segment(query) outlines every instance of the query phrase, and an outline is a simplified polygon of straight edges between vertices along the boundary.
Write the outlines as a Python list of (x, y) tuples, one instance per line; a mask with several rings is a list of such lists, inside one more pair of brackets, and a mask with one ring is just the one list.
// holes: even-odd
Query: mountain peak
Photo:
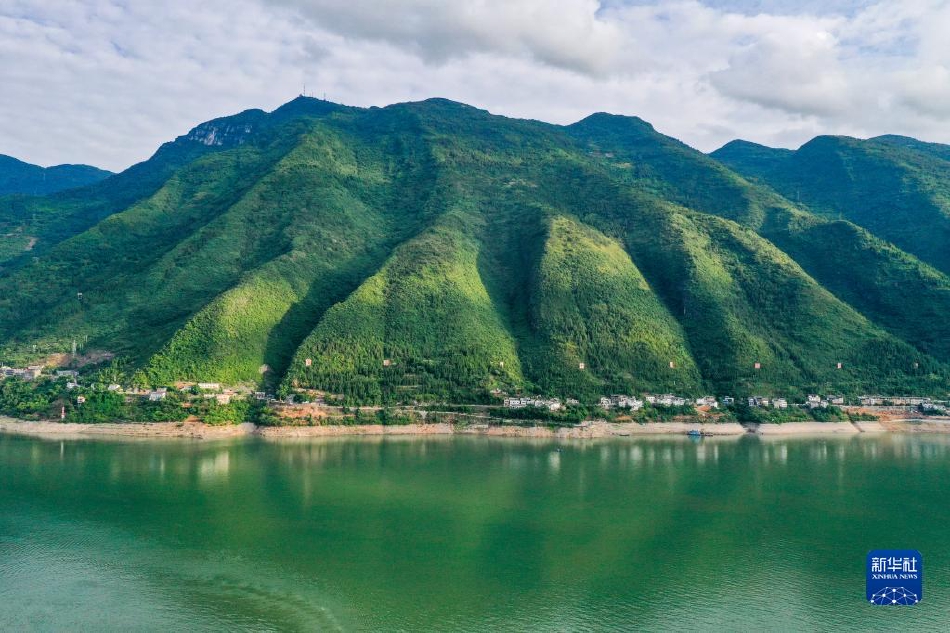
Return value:
[(304, 95), (303, 94), (282, 105), (270, 113), (271, 118), (276, 121), (280, 121), (298, 117), (313, 116), (323, 116), (338, 111), (349, 109), (349, 107), (329, 101)]
[(619, 130), (624, 129), (628, 130), (632, 129), (636, 129), (648, 132), (655, 133), (656, 131), (653, 125), (639, 117), (628, 115), (622, 115), (605, 112), (596, 112), (567, 127), (590, 128), (594, 127), (605, 128), (611, 128)]

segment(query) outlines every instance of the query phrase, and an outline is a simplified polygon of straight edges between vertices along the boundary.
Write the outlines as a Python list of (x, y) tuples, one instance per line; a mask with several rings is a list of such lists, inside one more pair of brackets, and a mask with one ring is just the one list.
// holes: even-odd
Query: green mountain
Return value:
[(0, 155), (0, 196), (13, 194), (44, 195), (67, 189), (81, 187), (98, 182), (110, 176), (111, 172), (87, 165), (59, 165), (46, 168), (24, 162), (6, 155)]
[(772, 149), (736, 140), (711, 155), (736, 171), (769, 186), (789, 199), (804, 204), (808, 209), (821, 216), (849, 220), (943, 272), (950, 274), (950, 182), (950, 147), (926, 143), (904, 137), (888, 136), (865, 140), (842, 137), (823, 136), (814, 139), (795, 151)]
[(653, 391), (798, 394), (807, 390), (947, 392), (950, 373), (950, 278), (939, 268), (856, 222), (794, 204), (778, 191), (656, 131), (640, 119), (599, 114), (567, 127), (510, 119), (441, 99), (361, 110), (301, 97), (270, 113), (254, 110), (206, 123), (163, 147), (150, 159), (97, 185), (40, 198), (0, 198), (0, 223), (39, 238), (29, 256), (10, 248), (0, 270), (0, 359), (22, 360), (68, 349), (75, 340), (87, 351), (110, 352), (126, 360), (153, 384), (192, 380), (325, 390), (354, 402), (487, 401), (492, 392), (536, 392), (591, 401), (605, 393)]
[(799, 204), (794, 204), (765, 185), (757, 184), (755, 176), (742, 177), (717, 160), (727, 148), (744, 148), (748, 161), (764, 172), (770, 169), (769, 165), (792, 153), (788, 150), (774, 150), (739, 140), (714, 153), (714, 159), (657, 132), (639, 119), (606, 115), (595, 115), (568, 128), (586, 140), (591, 151), (618, 164), (630, 163), (627, 177), (634, 186), (653, 190), (664, 198), (705, 213), (731, 219), (756, 231), (790, 256), (823, 286), (881, 327), (918, 348), (946, 362), (950, 359), (950, 322), (944, 316), (950, 311), (950, 277), (850, 221), (815, 213)]

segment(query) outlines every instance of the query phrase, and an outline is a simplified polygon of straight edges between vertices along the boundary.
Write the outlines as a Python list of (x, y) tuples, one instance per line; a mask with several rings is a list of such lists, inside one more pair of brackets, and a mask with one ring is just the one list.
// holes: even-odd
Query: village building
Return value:
[(200, 390), (213, 391), (220, 391), (221, 387), (220, 383), (212, 382), (200, 382), (196, 384)]
[(557, 398), (546, 399), (539, 397), (509, 397), (504, 399), (503, 406), (507, 408), (516, 409), (530, 407), (546, 408), (551, 411), (556, 411), (562, 408), (561, 401)]
[(686, 399), (672, 394), (664, 394), (660, 395), (646, 394), (644, 398), (647, 402), (656, 406), (663, 406), (667, 407), (674, 406), (684, 406), (686, 403)]
[(735, 401), (734, 397), (728, 396), (724, 396), (722, 399), (722, 404), (725, 406), (729, 406), (734, 405)]
[(615, 408), (624, 408), (634, 410), (639, 410), (643, 405), (643, 401), (633, 396), (619, 394), (618, 394), (600, 398), (600, 406), (606, 409)]
[(704, 406), (718, 410), (719, 404), (714, 396), (704, 396), (696, 399), (695, 404), (698, 406)]
[(159, 388), (154, 390), (147, 393), (148, 400), (152, 402), (161, 401), (165, 399), (167, 394), (167, 388)]
[(772, 407), (779, 409), (788, 409), (788, 403), (785, 398), (775, 398), (772, 402)]

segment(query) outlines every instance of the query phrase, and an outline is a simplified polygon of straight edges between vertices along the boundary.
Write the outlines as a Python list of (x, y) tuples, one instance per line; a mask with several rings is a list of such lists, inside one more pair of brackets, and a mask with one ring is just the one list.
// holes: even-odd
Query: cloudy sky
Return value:
[(568, 124), (598, 110), (639, 115), (663, 131), (707, 152), (736, 137), (792, 148), (819, 133), (863, 136), (895, 132), (950, 143), (950, 0), (905, 0), (882, 2), (847, 0), (391, 0), (161, 0), (4, 0), (0, 5), (0, 152), (42, 165), (81, 161), (116, 170), (146, 158), (163, 142), (208, 119), (254, 107), (271, 110), (304, 90), (340, 103), (365, 106), (442, 96), (502, 114)]

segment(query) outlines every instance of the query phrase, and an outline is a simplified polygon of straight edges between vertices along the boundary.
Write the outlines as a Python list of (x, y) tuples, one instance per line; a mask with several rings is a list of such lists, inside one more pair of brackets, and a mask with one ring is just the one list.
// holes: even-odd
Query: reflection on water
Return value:
[(201, 457), (198, 462), (198, 469), (199, 479), (206, 481), (218, 479), (226, 477), (229, 471), (230, 460), (229, 455), (229, 449), (223, 448), (210, 455)]
[[(950, 538), (945, 527), (950, 519), (950, 441), (942, 436), (859, 435), (846, 437), (714, 438), (659, 437), (567, 442), (457, 437), (379, 437), (278, 441), (171, 442), (49, 441), (0, 435), (0, 626), (5, 629), (124, 628), (255, 629), (367, 629), (448, 630), (586, 628), (714, 629), (932, 627), (950, 617)], [(924, 551), (928, 572), (926, 601), (909, 612), (869, 612), (863, 601), (862, 558), (870, 548), (911, 547)]]

